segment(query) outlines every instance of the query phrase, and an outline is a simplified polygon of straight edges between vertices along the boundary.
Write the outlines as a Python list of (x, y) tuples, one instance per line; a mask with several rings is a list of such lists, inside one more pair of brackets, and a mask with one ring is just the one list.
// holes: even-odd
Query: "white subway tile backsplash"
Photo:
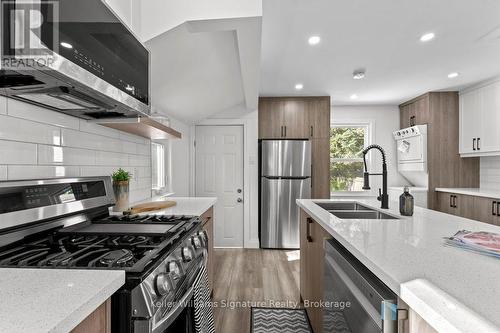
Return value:
[(29, 179), (42, 179), (46, 178), (67, 177), (76, 177), (80, 176), (80, 172), (79, 167), (73, 166), (50, 166), (28, 165), (8, 165), (8, 180)]
[(120, 167), (132, 173), (130, 198), (131, 202), (142, 200), (151, 197), (151, 155), (150, 140), (122, 132), (59, 113), (16, 101), (8, 100), (0, 96), (0, 180), (33, 179), (61, 177), (94, 176), (109, 176)]
[(82, 132), (90, 133), (104, 136), (119, 139), (120, 137), (120, 131), (99, 125), (92, 122), (86, 121), (88, 120), (79, 119), (79, 130)]
[(12, 141), (8, 141), (0, 140), (0, 164), (37, 164), (37, 148), (36, 144), (19, 142)]
[(148, 156), (140, 155), (129, 155), (129, 165), (132, 166), (138, 166), (143, 167), (150, 166), (151, 160), (152, 159)]
[(49, 125), (4, 115), (0, 115), (0, 139), (27, 142), (60, 145), (61, 141), (61, 131), (59, 127)]
[(133, 176), (134, 174), (134, 169), (129, 167), (115, 166), (84, 166), (80, 168), (80, 172), (81, 176), (108, 176), (110, 175), (119, 168), (121, 167), (126, 171), (130, 172)]
[(484, 189), (497, 190), (500, 186), (500, 156), (494, 156), (490, 157), (480, 157), (480, 187)]
[(43, 165), (68, 165), (73, 166), (92, 165), (96, 165), (96, 151), (92, 150), (83, 149), (66, 147), (54, 146), (42, 145), (38, 145), (38, 164)]
[(129, 165), (128, 157), (129, 155), (122, 153), (105, 152), (101, 151), (97, 151), (96, 154), (96, 165), (108, 166), (112, 166), (116, 165), (124, 167)]
[(7, 166), (0, 166), (0, 180), (7, 180)]
[(94, 134), (86, 133), (68, 129), (62, 129), (62, 145), (65, 146), (79, 148), (98, 150), (104, 151), (117, 152), (121, 152), (122, 144), (119, 140)]
[(25, 119), (57, 126), (62, 127), (70, 128), (78, 130), (79, 128), (79, 119), (62, 113), (56, 112), (43, 108), (13, 99), (8, 99), (8, 106), (7, 104), (8, 115)]
[(148, 144), (137, 144), (137, 154), (150, 156), (151, 154), (151, 145), (150, 143)]
[(124, 132), (120, 132), (119, 137), (119, 138), (123, 140), (141, 144), (149, 144), (150, 140), (142, 137), (130, 134)]

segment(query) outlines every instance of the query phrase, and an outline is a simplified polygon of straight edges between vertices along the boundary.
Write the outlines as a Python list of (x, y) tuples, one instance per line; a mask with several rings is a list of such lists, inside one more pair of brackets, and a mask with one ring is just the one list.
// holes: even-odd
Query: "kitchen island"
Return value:
[(105, 271), (101, 270), (40, 269), (12, 268), (0, 268), (0, 332), (68, 332), (75, 329), (75, 332), (109, 332), (110, 320), (109, 298), (125, 283), (125, 272), (118, 270)]
[[(296, 200), (303, 216), (307, 216), (320, 227), (316, 235), (334, 238), (393, 291), (405, 303), (410, 307), (410, 321), (414, 312), (429, 328), (426, 332), (436, 331), (441, 332), (500, 332), (500, 318), (497, 311), (500, 306), (500, 280), (496, 278), (500, 273), (500, 260), (444, 245), (443, 237), (451, 236), (460, 230), (500, 232), (500, 227), (417, 207), (413, 217), (400, 217), (396, 202), (391, 202), (390, 210), (382, 210), (399, 218), (382, 220), (340, 219), (314, 203), (338, 201), (340, 200)], [(380, 203), (374, 200), (341, 200), (351, 202), (355, 201), (380, 211)], [(422, 328), (413, 330), (411, 321), (409, 332), (424, 332)], [(301, 293), (303, 297), (302, 280), (301, 275)], [(302, 219), (301, 226), (306, 223)], [(320, 319), (316, 313), (316, 321)]]

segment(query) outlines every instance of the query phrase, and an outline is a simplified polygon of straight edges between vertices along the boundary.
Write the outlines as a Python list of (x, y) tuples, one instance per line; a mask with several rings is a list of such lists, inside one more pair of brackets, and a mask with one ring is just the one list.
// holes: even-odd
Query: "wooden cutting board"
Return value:
[(153, 211), (160, 210), (172, 207), (178, 204), (174, 201), (164, 200), (166, 201), (158, 201), (136, 205), (130, 208), (128, 211), (124, 212), (124, 214), (135, 214)]

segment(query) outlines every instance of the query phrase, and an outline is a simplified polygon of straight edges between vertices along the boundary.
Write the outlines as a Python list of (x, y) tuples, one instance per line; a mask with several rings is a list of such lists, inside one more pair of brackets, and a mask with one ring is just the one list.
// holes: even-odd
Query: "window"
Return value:
[(365, 124), (333, 124), (330, 131), (330, 192), (341, 191), (361, 191), (363, 184), (363, 173), (364, 169), (363, 158), (361, 152), (367, 145), (368, 141), (368, 132), (369, 126)]
[(151, 143), (152, 151), (152, 186), (153, 190), (160, 190), (166, 188), (166, 182), (165, 159), (165, 145), (157, 143)]

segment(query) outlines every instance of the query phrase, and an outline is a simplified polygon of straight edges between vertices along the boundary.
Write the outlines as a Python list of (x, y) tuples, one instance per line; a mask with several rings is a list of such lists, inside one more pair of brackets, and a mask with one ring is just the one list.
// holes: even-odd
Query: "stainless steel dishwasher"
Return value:
[(387, 332), (396, 333), (398, 329), (397, 314), (397, 295), (393, 292), (335, 239), (325, 240), (325, 254), (324, 299), (325, 303), (324, 312), (324, 333), (358, 333)]

